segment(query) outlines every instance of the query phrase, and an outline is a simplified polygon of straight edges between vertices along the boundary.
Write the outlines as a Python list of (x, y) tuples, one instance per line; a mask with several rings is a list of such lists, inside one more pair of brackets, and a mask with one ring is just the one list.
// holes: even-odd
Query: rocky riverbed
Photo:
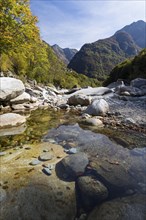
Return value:
[[(101, 120), (104, 126), (106, 125), (110, 125), (113, 127), (126, 127), (131, 129), (140, 131), (145, 132), (146, 124), (146, 115), (145, 111), (146, 107), (146, 79), (136, 79), (131, 82), (130, 86), (126, 86), (122, 84), (116, 83), (109, 85), (109, 87), (87, 88), (75, 88), (71, 90), (61, 89), (57, 90), (55, 87), (41, 86), (34, 84), (31, 82), (23, 84), (20, 80), (14, 78), (6, 77), (0, 77), (0, 86), (1, 84), (0, 93), (1, 113), (0, 117), (1, 123), (0, 128), (6, 128), (15, 127), (19, 125), (24, 124), (25, 120), (24, 118), (19, 116), (19, 114), (24, 115), (27, 113), (30, 113), (37, 108), (42, 109), (46, 109), (51, 108), (57, 111), (61, 109), (68, 111), (74, 110), (80, 112), (84, 119), (90, 118), (92, 117), (93, 119), (91, 124), (101, 125), (101, 121), (97, 121), (100, 123), (94, 123), (97, 118)], [(13, 114), (8, 114), (11, 112)], [(17, 118), (17, 121), (14, 120)], [(16, 115), (12, 115), (15, 113)], [(11, 126), (10, 121), (12, 124)]]
[[(118, 82), (107, 87), (91, 88), (75, 88), (71, 90), (58, 89), (51, 87), (37, 85), (32, 82), (24, 84), (19, 80), (7, 77), (1, 77), (1, 94), (0, 98), (1, 108), (0, 122), (1, 148), (0, 156), (1, 162), (1, 180), (0, 184), (1, 220), (13, 219), (38, 220), (44, 219), (57, 220), (79, 219), (96, 220), (111, 219), (111, 215), (113, 220), (138, 219), (142, 220), (146, 218), (145, 204), (146, 202), (146, 182), (145, 173), (146, 149), (145, 142), (146, 138), (145, 133), (146, 124), (145, 109), (146, 105), (145, 80), (139, 79), (132, 81), (130, 85), (126, 86)], [(17, 84), (17, 91), (15, 88)]]

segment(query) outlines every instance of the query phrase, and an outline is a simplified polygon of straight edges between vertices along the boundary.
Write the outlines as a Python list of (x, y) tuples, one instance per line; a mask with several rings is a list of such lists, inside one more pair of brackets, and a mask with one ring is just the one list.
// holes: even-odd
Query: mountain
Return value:
[(141, 20), (140, 20), (136, 22), (134, 22), (131, 24), (126, 26), (119, 31), (124, 31), (130, 34), (132, 37), (134, 41), (138, 46), (142, 48), (146, 48), (146, 22), (145, 22)]
[(56, 44), (52, 46), (52, 47), (54, 51), (58, 57), (60, 59), (66, 64), (68, 64), (73, 57), (77, 52), (77, 50), (75, 49), (65, 48), (63, 49)]
[[(81, 49), (77, 52), (68, 65), (68, 68), (72, 69), (79, 73), (81, 73), (93, 78), (98, 78), (96, 79), (102, 80), (106, 78), (110, 73), (113, 68), (119, 63), (120, 63), (129, 57), (133, 57), (139, 53), (141, 49), (145, 46), (145, 35), (144, 33), (146, 29), (146, 23), (143, 21), (137, 21), (125, 27), (118, 31), (112, 36), (108, 38), (96, 41), (96, 42), (83, 45)], [(140, 32), (142, 34), (136, 33), (140, 31)]]
[(107, 85), (118, 80), (119, 79), (121, 79), (127, 82), (129, 82), (133, 79), (138, 78), (146, 78), (146, 48), (145, 48), (136, 56), (132, 59), (128, 59), (121, 63), (116, 66), (111, 72), (108, 79), (106, 80), (104, 84)]

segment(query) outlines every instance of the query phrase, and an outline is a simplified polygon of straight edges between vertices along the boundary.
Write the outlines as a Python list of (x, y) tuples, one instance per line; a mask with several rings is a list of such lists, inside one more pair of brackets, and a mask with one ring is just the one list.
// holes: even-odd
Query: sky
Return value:
[(32, 14), (37, 16), (39, 21), (38, 25), (40, 29), (42, 39), (51, 45), (57, 44), (63, 48), (69, 47), (70, 48), (75, 48), (79, 50), (85, 43), (91, 43), (96, 41), (102, 39), (112, 36), (117, 30), (119, 30), (125, 26), (137, 21), (142, 20), (146, 21), (146, 0), (30, 0)]

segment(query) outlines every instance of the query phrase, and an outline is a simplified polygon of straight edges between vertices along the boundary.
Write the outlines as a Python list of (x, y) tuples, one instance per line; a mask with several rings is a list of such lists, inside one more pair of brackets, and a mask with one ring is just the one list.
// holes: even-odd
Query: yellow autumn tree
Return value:
[(1, 53), (3, 52), (5, 53), (23, 48), (24, 50), (26, 46), (26, 48), (29, 49), (34, 41), (36, 42), (41, 39), (40, 38), (39, 34), (39, 30), (36, 25), (37, 21), (37, 17), (32, 15), (29, 5), (29, 0), (0, 0), (0, 43)]

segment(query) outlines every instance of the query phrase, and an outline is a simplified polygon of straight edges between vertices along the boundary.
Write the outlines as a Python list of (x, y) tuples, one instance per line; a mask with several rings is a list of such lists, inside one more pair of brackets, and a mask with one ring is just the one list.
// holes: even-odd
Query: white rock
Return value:
[(103, 99), (99, 99), (101, 100), (94, 100), (91, 105), (89, 105), (85, 111), (87, 114), (97, 116), (99, 115), (103, 115), (109, 111), (109, 106), (107, 102)]
[(15, 113), (5, 113), (7, 114), (0, 115), (0, 129), (3, 128), (7, 128), (18, 126), (25, 123), (26, 122), (26, 118), (25, 117)]
[(13, 104), (21, 104), (26, 102), (30, 102), (30, 95), (27, 93), (25, 92), (23, 93), (15, 98), (16, 99), (12, 99), (10, 102)]
[(8, 101), (15, 98), (20, 95), (25, 91), (25, 89), (24, 85), (22, 81), (14, 78), (6, 77), (0, 77), (0, 101)]

